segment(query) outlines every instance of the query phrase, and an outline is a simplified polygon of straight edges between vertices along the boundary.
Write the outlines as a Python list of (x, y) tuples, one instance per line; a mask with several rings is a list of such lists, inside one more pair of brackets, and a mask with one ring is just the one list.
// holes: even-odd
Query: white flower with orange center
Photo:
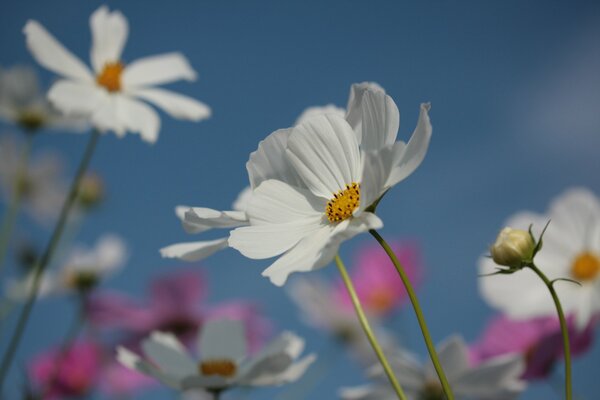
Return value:
[(228, 243), (249, 258), (262, 259), (281, 256), (262, 273), (277, 285), (283, 285), (290, 273), (322, 268), (332, 260), (342, 242), (362, 232), (379, 228), (384, 224), (369, 208), (390, 188), (411, 174), (421, 163), (427, 150), (431, 134), (431, 127), (428, 114), (429, 104), (422, 104), (418, 124), (409, 142), (396, 141), (399, 124), (399, 112), (393, 100), (380, 87), (369, 84), (354, 85), (351, 94), (352, 105), (345, 119), (336, 114), (319, 115), (309, 118), (293, 128), (278, 130), (261, 142), (257, 151), (251, 154), (247, 166), (253, 191), (246, 210), (250, 225), (232, 230)]
[[(567, 282), (556, 282), (555, 287), (566, 314), (575, 314), (576, 326), (582, 330), (589, 322), (592, 317), (600, 312), (600, 202), (594, 194), (584, 188), (575, 188), (567, 191), (552, 202), (548, 214), (543, 215), (527, 212), (518, 213), (507, 221), (507, 226), (526, 230), (532, 223), (534, 235), (537, 238), (548, 221), (551, 221), (543, 237), (543, 246), (534, 259), (536, 266), (546, 274), (550, 280), (566, 278), (578, 281), (580, 285)], [(542, 281), (530, 270), (526, 268), (514, 274), (483, 278), (479, 280), (480, 290), (484, 298), (492, 305), (500, 309), (514, 319), (524, 319), (556, 314), (555, 306)], [(487, 258), (481, 258), (479, 264), (480, 273), (484, 274), (493, 272), (495, 268), (494, 260)]]
[(198, 358), (193, 358), (175, 336), (167, 333), (155, 332), (141, 343), (145, 359), (123, 347), (118, 348), (117, 358), (125, 366), (155, 378), (168, 386), (180, 390), (204, 389), (210, 391), (219, 392), (235, 386), (272, 386), (297, 381), (315, 359), (314, 354), (298, 359), (304, 348), (304, 341), (291, 332), (284, 332), (256, 355), (248, 356), (246, 340), (243, 325), (240, 321), (226, 320), (217, 320), (205, 323), (198, 334), (197, 347)]
[(128, 34), (128, 22), (119, 11), (110, 12), (106, 6), (101, 6), (89, 17), (92, 34), (91, 70), (52, 36), (41, 24), (33, 20), (28, 21), (24, 28), (28, 47), (34, 57), (41, 65), (64, 77), (52, 85), (48, 93), (49, 100), (61, 111), (69, 115), (87, 116), (94, 127), (102, 131), (113, 130), (120, 138), (128, 131), (141, 134), (143, 140), (153, 143), (157, 140), (160, 124), (158, 114), (141, 99), (150, 102), (176, 118), (198, 121), (209, 117), (211, 112), (208, 106), (191, 98), (155, 86), (183, 79), (191, 81), (196, 79), (196, 74), (182, 54), (172, 53), (147, 57), (125, 64), (121, 58)]

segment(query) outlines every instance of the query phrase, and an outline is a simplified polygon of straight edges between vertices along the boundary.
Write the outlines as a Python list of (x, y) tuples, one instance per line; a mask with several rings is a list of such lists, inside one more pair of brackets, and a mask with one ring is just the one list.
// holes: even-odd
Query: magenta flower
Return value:
[(104, 367), (102, 375), (100, 379), (99, 387), (102, 392), (111, 398), (127, 398), (139, 391), (157, 385), (157, 381), (143, 374), (125, 367), (115, 360)]
[[(382, 248), (378, 245), (366, 245), (359, 249), (355, 257), (356, 262), (351, 274), (357, 293), (366, 311), (374, 316), (383, 316), (389, 313), (408, 300), (408, 296), (394, 266)], [(402, 263), (413, 286), (420, 282), (422, 274), (422, 266), (421, 255), (416, 243), (395, 241), (390, 245)], [(352, 310), (352, 304), (346, 288), (341, 280), (336, 284), (335, 293), (336, 300), (347, 310)]]
[(122, 294), (106, 292), (95, 296), (91, 299), (88, 309), (88, 316), (93, 325), (101, 328), (122, 330), (125, 334), (133, 335), (134, 342), (155, 330), (173, 333), (185, 342), (193, 338), (204, 317), (201, 306), (205, 293), (205, 284), (198, 272), (184, 271), (156, 278), (151, 284), (147, 302), (139, 302)]
[[(526, 363), (526, 369), (522, 377), (529, 380), (543, 378), (547, 376), (556, 362), (563, 357), (562, 342), (559, 320), (555, 317), (544, 317), (526, 320), (513, 320), (503, 315), (496, 317), (489, 323), (481, 337), (471, 348), (471, 358), (474, 363), (478, 363), (499, 355), (514, 353), (523, 353)], [(593, 340), (593, 332), (595, 321), (591, 321), (585, 329), (580, 331), (575, 328), (573, 318), (569, 318), (568, 323), (571, 342), (571, 355), (583, 354), (590, 346)]]
[(101, 370), (102, 354), (100, 348), (94, 343), (87, 341), (82, 341), (74, 344), (63, 353), (58, 347), (37, 356), (30, 362), (28, 367), (30, 379), (41, 398), (48, 400), (71, 397), (80, 397), (85, 395), (95, 386), (98, 381)]

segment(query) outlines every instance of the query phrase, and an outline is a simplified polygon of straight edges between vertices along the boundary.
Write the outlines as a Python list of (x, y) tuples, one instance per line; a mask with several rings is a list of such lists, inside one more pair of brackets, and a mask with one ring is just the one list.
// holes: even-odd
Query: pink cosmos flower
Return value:
[(30, 378), (36, 390), (44, 400), (85, 396), (96, 384), (101, 371), (101, 362), (102, 356), (101, 351), (97, 344), (87, 341), (82, 341), (74, 343), (65, 353), (58, 348), (54, 348), (35, 357), (29, 364), (28, 368)]
[(115, 360), (104, 367), (99, 386), (100, 390), (110, 398), (128, 398), (134, 393), (147, 388), (158, 385), (158, 382), (151, 378), (136, 371), (126, 368)]
[(174, 334), (185, 343), (193, 341), (199, 328), (206, 320), (226, 317), (243, 321), (251, 347), (259, 344), (268, 330), (268, 324), (256, 305), (242, 300), (211, 307), (205, 303), (206, 285), (200, 274), (194, 271), (182, 271), (157, 278), (151, 283), (148, 300), (142, 303), (118, 293), (104, 293), (91, 298), (88, 315), (93, 324), (100, 328), (121, 330), (130, 339), (125, 341), (128, 346), (155, 331), (169, 332)]
[[(544, 317), (527, 320), (513, 320), (503, 315), (496, 317), (490, 322), (479, 340), (470, 349), (472, 361), (478, 363), (499, 355), (514, 353), (523, 353), (526, 363), (526, 369), (522, 377), (529, 380), (543, 378), (547, 376), (556, 362), (563, 357), (562, 340), (559, 321), (557, 317)], [(569, 318), (568, 321), (572, 355), (583, 354), (590, 346), (593, 340), (594, 320), (583, 330), (579, 332), (575, 327), (573, 318)]]
[[(394, 266), (383, 249), (378, 244), (369, 244), (360, 248), (355, 257), (356, 262), (351, 272), (351, 277), (363, 306), (368, 313), (374, 316), (382, 316), (386, 315), (408, 300), (408, 296)], [(421, 255), (417, 244), (413, 242), (403, 242), (395, 241), (390, 244), (394, 252), (402, 264), (412, 284), (416, 285), (421, 281), (422, 267)], [(353, 310), (351, 300), (346, 288), (341, 280), (336, 284), (335, 293), (335, 299), (346, 309)]]

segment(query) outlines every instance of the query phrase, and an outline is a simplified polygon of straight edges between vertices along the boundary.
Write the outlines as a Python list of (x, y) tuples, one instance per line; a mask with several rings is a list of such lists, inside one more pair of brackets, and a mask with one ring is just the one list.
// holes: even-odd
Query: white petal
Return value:
[(254, 259), (261, 259), (273, 257), (283, 253), (305, 238), (312, 235), (321, 228), (320, 221), (320, 217), (316, 219), (311, 219), (304, 221), (296, 221), (287, 223), (275, 224), (254, 225), (238, 228), (232, 231), (228, 240), (229, 245), (237, 250), (245, 256)]
[(92, 121), (95, 126), (102, 130), (113, 130), (118, 136), (122, 136), (128, 131), (141, 134), (143, 140), (153, 144), (157, 139), (160, 126), (160, 120), (157, 114), (152, 108), (141, 102), (127, 97), (123, 95), (111, 95), (109, 101), (106, 105), (93, 114)]
[(269, 278), (271, 282), (277, 286), (282, 286), (286, 281), (290, 274), (296, 272), (304, 272), (320, 268), (325, 266), (332, 260), (335, 253), (324, 253), (324, 249), (331, 234), (331, 227), (325, 226), (312, 234), (305, 237), (294, 247), (280, 257), (266, 269), (262, 273), (262, 275)]
[(378, 84), (374, 82), (364, 82), (360, 83), (354, 84), (351, 87), (347, 108), (346, 120), (356, 132), (358, 136), (357, 137), (360, 144), (362, 128), (361, 129), (363, 112), (362, 111), (362, 102), (364, 93), (368, 90), (374, 92), (381, 92), (385, 94), (384, 89)]
[(187, 261), (198, 261), (211, 255), (218, 251), (228, 247), (228, 238), (221, 238), (216, 240), (206, 241), (202, 241), (182, 243), (175, 244), (161, 248), (160, 251), (161, 256), (167, 258), (178, 258)]
[[(438, 356), (443, 369), (449, 382), (453, 382), (457, 378), (466, 370), (469, 368), (468, 349), (463, 339), (459, 336), (452, 336), (437, 346)], [(437, 376), (432, 363), (428, 363), (425, 368), (426, 376), (431, 377)]]
[(183, 218), (182, 223), (184, 228), (187, 233), (197, 233), (206, 231), (215, 228), (228, 228), (246, 225), (248, 220), (246, 213), (239, 211), (220, 211), (208, 208), (200, 207), (188, 207), (183, 214)]
[(91, 71), (75, 56), (60, 43), (40, 24), (36, 21), (28, 20), (23, 30), (26, 37), (27, 46), (38, 63), (57, 74), (77, 80), (89, 82), (94, 80)]
[(48, 98), (56, 108), (66, 114), (75, 115), (88, 115), (99, 109), (109, 102), (109, 94), (105, 91), (90, 83), (67, 80), (60, 80), (52, 85), (48, 93)]
[(387, 184), (393, 167), (398, 159), (402, 156), (405, 146), (404, 142), (396, 142), (377, 151), (365, 152), (362, 153), (362, 163), (361, 194), (360, 210), (364, 210), (373, 204), (390, 186)]
[(308, 190), (293, 187), (281, 181), (275, 180), (267, 180), (254, 190), (251, 198), (248, 204), (246, 214), (253, 224), (275, 223), (275, 224), (291, 222), (323, 217), (324, 218), (326, 206), (326, 202), (322, 199), (314, 197)]
[(145, 88), (143, 89), (136, 89), (128, 91), (130, 95), (141, 98), (150, 102), (162, 109), (174, 118), (196, 121), (200, 121), (211, 116), (211, 108), (205, 104), (190, 97), (175, 93), (164, 89), (152, 88)]
[[(569, 238), (577, 243), (580, 251), (592, 249), (600, 245), (591, 241), (593, 232), (600, 224), (600, 203), (594, 194), (587, 189), (583, 188), (573, 188), (568, 190), (555, 199), (550, 206), (550, 217), (552, 221), (550, 226), (556, 226), (563, 238)], [(558, 245), (562, 240), (557, 242)]]
[(366, 90), (363, 95), (362, 104), (362, 108), (361, 141), (360, 139), (361, 148), (366, 151), (378, 150), (395, 142), (399, 126), (400, 117), (398, 108), (392, 98), (381, 91)]
[(381, 385), (364, 385), (355, 387), (341, 388), (338, 393), (341, 399), (346, 400), (393, 400), (397, 399), (397, 395), (392, 391), (392, 387), (389, 385), (385, 386), (380, 384)]
[(117, 349), (117, 353), (116, 358), (119, 363), (130, 369), (137, 371), (155, 378), (167, 385), (176, 389), (180, 389), (180, 382), (176, 377), (170, 376), (157, 369), (156, 367), (147, 361), (142, 359), (136, 354), (123, 347), (119, 346)]
[(165, 373), (181, 379), (187, 376), (197, 374), (197, 366), (193, 359), (187, 354), (184, 347), (175, 336), (169, 333), (153, 332), (151, 336), (143, 341), (141, 345), (144, 353), (154, 363)]
[(318, 115), (330, 114), (334, 114), (344, 118), (346, 113), (346, 110), (333, 104), (329, 104), (325, 106), (315, 106), (306, 108), (295, 121), (294, 125), (300, 124), (304, 122), (308, 119)]
[(314, 194), (329, 200), (334, 193), (344, 189), (346, 185), (359, 181), (361, 172), (361, 162), (358, 144), (355, 134), (346, 121), (335, 115), (326, 115), (314, 117), (295, 127), (288, 141), (287, 156), (306, 185)]
[(270, 134), (269, 136), (259, 143), (258, 149), (251, 154), (249, 160), (246, 164), (250, 183), (252, 188), (256, 188), (263, 182), (270, 179), (276, 179), (287, 183), (292, 186), (300, 187), (304, 187), (304, 183), (295, 171), (288, 159), (285, 153), (289, 137), (292, 132), (292, 128), (278, 130)]
[(173, 82), (182, 79), (192, 81), (196, 79), (196, 73), (190, 65), (186, 57), (180, 53), (168, 53), (142, 58), (137, 60), (128, 65), (123, 72), (122, 79), (123, 86), (126, 90), (134, 87), (158, 85)]
[(432, 132), (432, 128), (428, 114), (430, 107), (430, 103), (421, 104), (420, 114), (417, 126), (410, 139), (402, 155), (394, 165), (387, 183), (389, 187), (393, 186), (407, 177), (420, 165), (424, 158), (428, 148)]
[(101, 6), (90, 16), (90, 26), (92, 34), (92, 38), (91, 59), (94, 70), (99, 74), (106, 63), (112, 63), (120, 61), (122, 52), (126, 42), (129, 30), (127, 20), (120, 11), (114, 11), (110, 13), (107, 6)]
[(240, 192), (235, 200), (232, 205), (233, 210), (245, 212), (247, 208), (252, 195), (252, 189), (249, 185)]
[[(524, 372), (525, 364), (521, 355), (510, 354), (493, 358), (477, 366), (454, 380), (453, 384), (456, 391), (466, 397), (473, 398), (510, 399), (520, 392), (525, 389), (526, 383), (520, 380), (520, 376)], [(444, 370), (448, 371), (447, 366)]]
[(198, 335), (197, 350), (200, 355), (202, 360), (230, 360), (236, 362), (244, 358), (247, 354), (247, 348), (244, 325), (241, 321), (233, 320), (216, 320), (205, 323)]

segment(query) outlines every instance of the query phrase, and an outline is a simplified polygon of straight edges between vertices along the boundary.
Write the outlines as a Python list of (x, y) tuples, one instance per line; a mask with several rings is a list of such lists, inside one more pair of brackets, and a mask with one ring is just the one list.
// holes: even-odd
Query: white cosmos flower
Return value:
[(399, 112), (393, 100), (379, 87), (369, 84), (353, 85), (347, 120), (335, 114), (321, 115), (311, 117), (295, 127), (276, 131), (259, 144), (258, 150), (251, 154), (247, 167), (253, 192), (246, 211), (250, 225), (232, 230), (228, 243), (249, 258), (260, 259), (282, 256), (263, 272), (275, 285), (283, 285), (290, 273), (316, 269), (327, 265), (337, 252), (340, 243), (362, 232), (380, 228), (384, 223), (367, 209), (390, 188), (411, 174), (421, 163), (427, 150), (431, 134), (431, 127), (428, 114), (429, 104), (422, 104), (418, 124), (408, 144), (396, 140), (399, 123)]
[[(43, 276), (38, 295), (42, 297), (50, 295), (62, 294), (72, 292), (84, 292), (93, 288), (108, 276), (123, 266), (127, 257), (127, 249), (123, 240), (118, 236), (111, 234), (106, 234), (99, 238), (94, 247), (90, 248), (80, 246), (72, 249), (65, 262), (61, 263), (59, 270), (55, 272), (49, 271)], [(33, 272), (21, 281), (9, 282), (7, 290), (8, 297), (14, 300), (23, 300), (29, 296), (33, 279)]]
[(80, 132), (84, 130), (86, 125), (83, 119), (63, 115), (50, 105), (40, 88), (35, 70), (28, 66), (20, 65), (7, 69), (0, 68), (0, 119), (19, 126), (28, 131), (32, 132), (42, 128), (63, 129), (75, 132)]
[[(445, 371), (450, 386), (457, 400), (510, 400), (516, 398), (526, 387), (526, 383), (519, 378), (525, 367), (522, 355), (505, 355), (493, 358), (474, 366), (470, 365), (468, 348), (460, 337), (451, 337), (439, 346), (438, 355), (442, 366)], [(390, 364), (395, 371), (399, 382), (410, 400), (426, 399), (431, 400), (445, 400), (445, 396), (434, 368), (431, 362), (421, 365), (414, 356), (403, 351), (399, 351), (390, 357)], [(341, 398), (345, 400), (390, 400), (398, 398), (380, 365), (371, 368), (370, 374), (375, 383), (352, 388), (345, 388), (340, 391)]]
[(153, 143), (157, 140), (160, 124), (160, 120), (156, 112), (142, 100), (150, 102), (176, 118), (198, 121), (210, 116), (210, 108), (204, 104), (193, 99), (155, 86), (183, 79), (191, 81), (196, 79), (196, 74), (182, 53), (171, 53), (143, 58), (124, 65), (121, 55), (127, 39), (129, 29), (127, 19), (118, 11), (110, 12), (106, 6), (101, 6), (89, 17), (93, 41), (91, 51), (92, 70), (54, 38), (41, 24), (33, 20), (28, 21), (24, 28), (28, 47), (34, 57), (41, 65), (63, 77), (50, 87), (48, 98), (60, 110), (69, 115), (81, 115), (89, 118), (93, 126), (102, 131), (113, 130), (120, 138), (128, 131), (141, 134), (143, 140)]
[[(232, 210), (221, 211), (204, 207), (193, 207), (181, 205), (176, 207), (175, 212), (177, 216), (181, 221), (185, 231), (192, 234), (202, 233), (215, 228), (229, 229), (248, 225), (248, 218), (245, 211), (251, 195), (251, 187), (246, 187), (239, 194), (233, 205)], [(178, 243), (161, 248), (160, 253), (164, 258), (177, 258), (187, 261), (198, 261), (228, 247), (228, 236), (217, 239)], [(345, 110), (332, 104), (324, 106), (316, 106), (305, 109), (297, 119), (296, 124), (300, 123), (311, 116), (332, 113), (342, 116), (346, 115)], [(276, 176), (277, 165), (265, 165), (261, 174), (262, 178)], [(259, 181), (255, 178), (254, 185)]]
[[(565, 282), (558, 282), (555, 287), (566, 314), (575, 314), (576, 326), (582, 330), (594, 315), (600, 313), (600, 202), (596, 196), (587, 189), (575, 188), (567, 191), (552, 202), (546, 216), (530, 212), (521, 212), (508, 219), (505, 225), (517, 229), (527, 229), (532, 223), (534, 235), (538, 238), (547, 221), (551, 221), (543, 237), (543, 247), (537, 254), (534, 261), (537, 267), (551, 280), (559, 278), (567, 278), (577, 280), (581, 285)], [(555, 306), (546, 287), (535, 273), (526, 268), (513, 274), (479, 278), (480, 293), (489, 303), (515, 319), (524, 319), (556, 314)], [(492, 259), (482, 257), (479, 261), (479, 273), (486, 274), (493, 272), (496, 267)]]
[(25, 209), (32, 217), (41, 222), (46, 222), (56, 216), (59, 212), (67, 192), (67, 184), (63, 178), (63, 165), (58, 155), (48, 152), (36, 155), (30, 161), (24, 174), (20, 171), (23, 167), (21, 159), (23, 146), (13, 135), (2, 135), (0, 139), (0, 191), (5, 202), (9, 203), (14, 196), (16, 190), (20, 190), (20, 195)]
[(265, 386), (278, 385), (295, 381), (300, 378), (308, 367), (316, 359), (313, 354), (297, 360), (304, 349), (304, 341), (290, 332), (284, 332), (256, 355), (248, 356), (243, 324), (239, 321), (227, 320), (208, 321), (199, 332), (196, 345), (199, 358), (193, 358), (175, 336), (167, 333), (155, 332), (142, 342), (142, 350), (146, 358), (141, 357), (123, 347), (118, 348), (117, 358), (123, 365), (153, 377), (166, 385), (179, 390), (204, 389), (211, 391), (220, 391), (237, 386)]

